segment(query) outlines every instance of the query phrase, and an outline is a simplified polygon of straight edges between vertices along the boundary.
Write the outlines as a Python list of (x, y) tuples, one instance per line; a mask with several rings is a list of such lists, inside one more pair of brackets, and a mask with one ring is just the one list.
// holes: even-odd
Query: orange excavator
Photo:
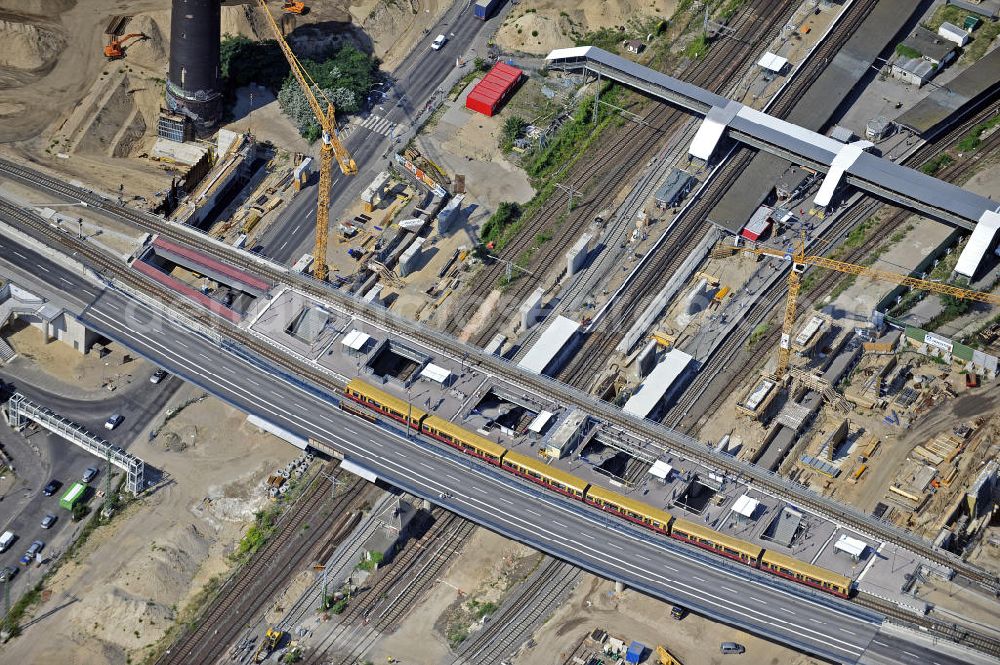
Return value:
[(132, 33), (120, 37), (114, 36), (110, 36), (109, 42), (104, 48), (104, 54), (107, 59), (111, 60), (122, 59), (125, 55), (125, 46), (126, 42), (136, 39), (144, 40), (149, 38), (143, 33)]
[(304, 14), (307, 10), (305, 3), (301, 1), (293, 0), (284, 0), (283, 3), (282, 9), (285, 13), (296, 14)]

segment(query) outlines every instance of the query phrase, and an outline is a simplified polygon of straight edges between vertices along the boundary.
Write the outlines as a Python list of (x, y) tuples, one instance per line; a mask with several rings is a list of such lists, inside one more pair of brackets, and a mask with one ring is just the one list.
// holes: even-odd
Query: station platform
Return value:
[(842, 182), (944, 222), (972, 230), (986, 213), (996, 210), (996, 203), (984, 197), (867, 152), (871, 144), (863, 141), (844, 144), (804, 127), (779, 119), (595, 47), (576, 47), (552, 51), (547, 57), (549, 69), (592, 72), (600, 77), (611, 79), (706, 118), (691, 144), (690, 152), (694, 156), (711, 156), (718, 142), (725, 136), (826, 174), (816, 201), (821, 208), (827, 206), (834, 188)]

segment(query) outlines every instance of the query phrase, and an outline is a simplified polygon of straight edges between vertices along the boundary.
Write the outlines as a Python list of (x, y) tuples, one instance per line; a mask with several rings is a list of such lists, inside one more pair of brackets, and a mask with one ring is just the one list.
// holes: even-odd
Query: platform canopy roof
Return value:
[(360, 351), (367, 343), (371, 338), (371, 336), (361, 331), (355, 329), (350, 331), (342, 340), (342, 345), (354, 351)]

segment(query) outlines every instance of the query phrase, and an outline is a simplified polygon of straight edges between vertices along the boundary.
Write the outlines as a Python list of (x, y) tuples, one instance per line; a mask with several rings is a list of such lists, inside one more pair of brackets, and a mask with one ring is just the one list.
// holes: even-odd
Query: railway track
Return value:
[(303, 661), (306, 665), (322, 663), (326, 665), (355, 665), (359, 656), (363, 655), (379, 633), (388, 631), (398, 622), (427, 589), (433, 585), (444, 566), (452, 562), (458, 551), (475, 528), (475, 524), (437, 508), (433, 514), (433, 522), (425, 533), (416, 541), (408, 544), (396, 558), (375, 574), (373, 584), (356, 592), (348, 603), (346, 611), (337, 619), (338, 625), (309, 650)]
[[(588, 335), (575, 359), (559, 372), (558, 379), (586, 391), (601, 373), (628, 328), (649, 304), (668, 278), (674, 275), (710, 229), (707, 219), (709, 213), (749, 165), (756, 151), (742, 146), (731, 157), (672, 232), (669, 239), (623, 292), (600, 326)], [(778, 93), (766, 110), (780, 119), (786, 117), (824, 70), (830, 59), (864, 22), (876, 4), (875, 0), (861, 0), (847, 9), (847, 13), (827, 39), (813, 51), (791, 83)]]
[[(780, 326), (775, 326), (750, 350), (744, 349), (744, 342), (756, 326), (770, 319), (778, 308), (782, 307), (787, 290), (783, 279), (766, 291), (748, 312), (744, 320), (729, 336), (717, 350), (663, 419), (664, 423), (690, 431), (703, 416), (718, 409), (732, 391), (740, 389), (747, 376), (745, 369), (755, 368), (767, 359), (776, 347), (780, 334)], [(914, 168), (922, 167), (944, 149), (952, 147), (976, 125), (996, 115), (997, 107), (988, 105), (920, 147), (903, 163)], [(898, 208), (867, 232), (859, 246), (847, 248), (838, 259), (850, 263), (860, 263), (898, 230), (913, 213)], [(834, 240), (844, 237), (851, 229), (879, 212), (886, 204), (865, 195), (847, 212), (839, 218), (824, 236)], [(798, 311), (807, 311), (831, 292), (844, 275), (824, 269), (812, 288), (799, 292)], [(976, 160), (962, 158), (943, 168), (935, 175), (946, 181), (961, 181), (978, 165)], [(976, 154), (981, 156), (993, 153), (1000, 148), (1000, 133), (994, 131), (979, 147)], [(702, 399), (710, 385), (718, 382), (720, 376), (725, 383), (712, 387), (713, 394), (709, 400)], [(726, 372), (726, 365), (741, 368), (739, 372)]]
[(1000, 658), (1000, 639), (968, 629), (953, 623), (947, 623), (926, 615), (922, 616), (907, 612), (895, 605), (865, 594), (860, 594), (851, 600), (857, 604), (885, 615), (894, 623), (916, 629), (926, 634), (956, 643), (995, 657)]
[[(209, 665), (218, 659), (246, 626), (247, 621), (253, 621), (276, 593), (285, 585), (292, 574), (309, 561), (315, 549), (330, 539), (344, 537), (348, 531), (343, 528), (349, 517), (348, 511), (358, 502), (366, 483), (357, 478), (346, 490), (331, 501), (324, 468), (311, 476), (306, 491), (278, 523), (276, 532), (263, 548), (223, 584), (215, 598), (193, 623), (193, 628), (181, 635), (157, 661), (158, 665)], [(313, 528), (304, 529), (306, 524)]]
[[(92, 192), (69, 185), (65, 181), (28, 170), (0, 159), (0, 172), (88, 205), (142, 230), (181, 242), (223, 261), (337, 306), (348, 314), (375, 321), (388, 332), (410, 337), (417, 343), (442, 351), (498, 378), (524, 385), (564, 404), (576, 406), (643, 439), (647, 445), (664, 454), (679, 454), (727, 473), (743, 476), (765, 491), (793, 498), (800, 506), (851, 526), (860, 532), (901, 545), (954, 570), (967, 579), (990, 590), (1000, 589), (998, 576), (934, 547), (926, 540), (851, 508), (830, 500), (750, 464), (713, 453), (709, 447), (679, 432), (668, 430), (655, 423), (626, 416), (621, 411), (571, 387), (544, 377), (526, 376), (515, 367), (445, 335), (373, 307), (324, 284), (233, 249), (191, 229), (166, 223), (160, 218), (121, 206)], [(116, 258), (62, 230), (56, 230), (39, 217), (0, 198), (0, 218), (88, 266), (115, 288), (120, 284), (169, 304), (171, 316), (182, 316), (218, 332), (218, 336), (273, 365), (277, 371), (291, 373), (321, 390), (334, 393), (342, 387), (326, 374), (276, 348), (270, 346), (225, 321), (212, 316), (193, 303), (139, 277)]]
[[(630, 125), (617, 131), (603, 143), (611, 147), (603, 150), (593, 150), (575, 163), (565, 181), (574, 190), (584, 192), (586, 198), (568, 212), (568, 192), (557, 190), (538, 214), (526, 220), (525, 227), (501, 252), (500, 259), (481, 270), (474, 285), (463, 293), (444, 331), (457, 335), (466, 321), (493, 290), (506, 269), (506, 261), (514, 261), (531, 247), (539, 233), (558, 223), (557, 236), (544, 243), (532, 258), (531, 265), (545, 267), (555, 264), (569, 245), (608, 203), (624, 182), (633, 180), (640, 169), (659, 148), (662, 137), (671, 135), (689, 119), (689, 115), (664, 104), (655, 104), (645, 115), (638, 126)], [(789, 0), (763, 0), (749, 5), (738, 13), (730, 27), (735, 31), (735, 38), (723, 38), (722, 44), (711, 50), (706, 58), (691, 64), (681, 77), (713, 90), (720, 90), (731, 81), (742, 64), (765, 40), (769, 41), (796, 3)], [(501, 296), (504, 303), (519, 303), (536, 287), (536, 281), (522, 277), (514, 281)], [(482, 347), (502, 325), (502, 317), (496, 317), (474, 335), (475, 343)], [(499, 306), (495, 312), (509, 312), (509, 307)]]
[(570, 564), (547, 557), (541, 569), (519, 588), (515, 595), (504, 602), (500, 610), (491, 616), (481, 629), (459, 647), (458, 655), (451, 665), (494, 665), (513, 655), (519, 646), (528, 638), (535, 627), (554, 611), (579, 580), (581, 571)]

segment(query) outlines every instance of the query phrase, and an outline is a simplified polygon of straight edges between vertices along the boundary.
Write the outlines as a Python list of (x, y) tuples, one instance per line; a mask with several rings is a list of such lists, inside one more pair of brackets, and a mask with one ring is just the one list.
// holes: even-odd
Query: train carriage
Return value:
[(725, 535), (710, 528), (702, 526), (681, 518), (677, 518), (673, 522), (670, 535), (676, 538), (749, 565), (756, 566), (764, 550), (759, 546), (740, 539)]
[(504, 447), (478, 434), (435, 415), (430, 415), (423, 420), (422, 431), (432, 437), (457, 448), (462, 451), (478, 457), (499, 466), (501, 459), (506, 451)]
[(388, 416), (414, 429), (419, 430), (421, 421), (427, 416), (426, 412), (401, 399), (362, 380), (356, 378), (349, 381), (344, 391), (345, 396), (366, 407)]
[(589, 483), (569, 473), (549, 467), (542, 462), (512, 451), (508, 451), (503, 455), (502, 467), (510, 471), (537, 483), (551, 488), (568, 496), (582, 500)]
[(626, 497), (618, 493), (592, 484), (586, 492), (585, 502), (664, 534), (668, 534), (671, 514), (644, 503)]
[(761, 559), (760, 568), (771, 573), (793, 580), (845, 598), (850, 595), (852, 579), (821, 567), (798, 560), (790, 556), (768, 550)]

